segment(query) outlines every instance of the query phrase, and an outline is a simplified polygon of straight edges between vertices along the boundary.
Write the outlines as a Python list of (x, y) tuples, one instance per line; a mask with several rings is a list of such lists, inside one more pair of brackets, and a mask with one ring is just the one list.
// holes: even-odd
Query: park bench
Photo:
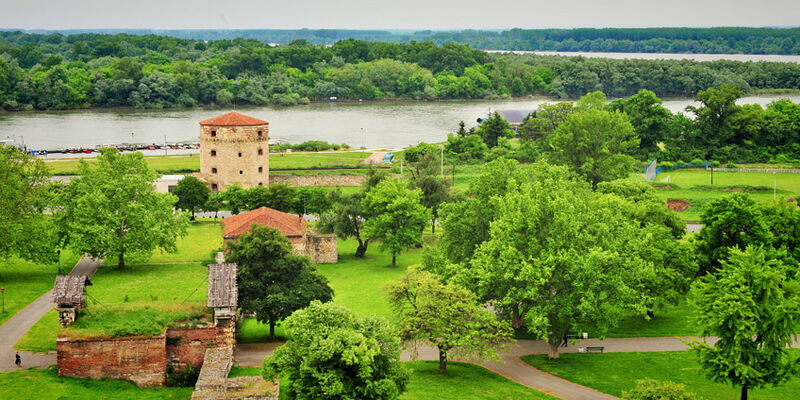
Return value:
[(588, 346), (586, 347), (586, 351), (587, 353), (594, 352), (598, 352), (602, 353), (604, 349), (604, 346)]

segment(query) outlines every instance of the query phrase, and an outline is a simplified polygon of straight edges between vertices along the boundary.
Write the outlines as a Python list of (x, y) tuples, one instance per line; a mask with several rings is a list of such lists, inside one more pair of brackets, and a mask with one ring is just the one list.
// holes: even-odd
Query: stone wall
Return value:
[(213, 190), (223, 190), (228, 186), (237, 183), (246, 188), (262, 185), (267, 185), (269, 181), (269, 149), (268, 145), (269, 135), (268, 125), (257, 125), (253, 126), (200, 126), (200, 176), (209, 184)]
[(234, 329), (235, 323), (232, 323), (230, 327), (182, 328), (171, 328), (166, 330), (166, 361), (172, 365), (179, 371), (186, 367), (189, 363), (198, 368), (202, 366), (206, 350), (211, 347), (233, 347), (235, 344), (235, 333)]
[(109, 378), (130, 380), (140, 386), (162, 386), (165, 382), (166, 364), (165, 335), (152, 338), (120, 338), (100, 340), (71, 340), (64, 338), (57, 338), (57, 363), (59, 376), (92, 378), (96, 379)]
[(316, 174), (304, 175), (282, 174), (271, 174), (269, 177), (269, 184), (282, 183), (297, 187), (308, 186), (361, 186), (364, 182), (367, 176), (359, 174), (348, 175), (338, 174)]
[(336, 235), (322, 235), (314, 233), (311, 233), (306, 236), (306, 250), (312, 263), (338, 263), (338, 244)]

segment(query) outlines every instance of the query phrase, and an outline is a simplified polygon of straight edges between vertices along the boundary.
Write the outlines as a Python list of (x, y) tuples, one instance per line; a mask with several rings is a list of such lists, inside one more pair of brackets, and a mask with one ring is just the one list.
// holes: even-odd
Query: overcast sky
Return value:
[(141, 0), (0, 0), (0, 28), (39, 29), (136, 28), (169, 29), (286, 29), (309, 28), (390, 29), (461, 29), (472, 28), (495, 29), (502, 28), (700, 26), (800, 26), (800, 0), (680, 0), (662, 1), (640, 0), (493, 0), (485, 1), (463, 0), (403, 0), (381, 1), (359, 0)]

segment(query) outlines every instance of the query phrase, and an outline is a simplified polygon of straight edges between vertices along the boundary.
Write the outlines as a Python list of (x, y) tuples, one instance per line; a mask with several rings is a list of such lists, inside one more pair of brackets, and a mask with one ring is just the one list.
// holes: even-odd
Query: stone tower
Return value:
[(269, 185), (269, 127), (267, 122), (235, 112), (225, 114), (200, 122), (200, 177), (208, 183), (212, 190), (224, 190), (227, 186), (238, 184), (245, 188)]

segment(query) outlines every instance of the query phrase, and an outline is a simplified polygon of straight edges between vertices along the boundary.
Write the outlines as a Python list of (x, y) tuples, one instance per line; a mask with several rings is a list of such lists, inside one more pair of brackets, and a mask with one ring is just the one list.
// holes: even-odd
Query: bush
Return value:
[(620, 399), (625, 400), (695, 400), (699, 398), (694, 393), (687, 390), (684, 385), (668, 381), (659, 381), (651, 379), (636, 380), (636, 388), (630, 391), (624, 391)]
[(169, 364), (166, 369), (166, 385), (169, 387), (194, 387), (199, 376), (200, 370), (189, 362), (187, 365), (182, 371), (176, 372), (173, 365)]

